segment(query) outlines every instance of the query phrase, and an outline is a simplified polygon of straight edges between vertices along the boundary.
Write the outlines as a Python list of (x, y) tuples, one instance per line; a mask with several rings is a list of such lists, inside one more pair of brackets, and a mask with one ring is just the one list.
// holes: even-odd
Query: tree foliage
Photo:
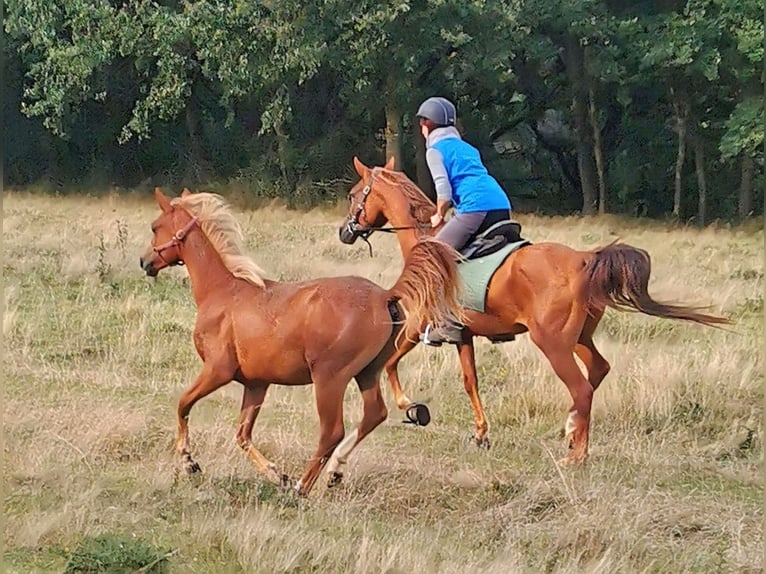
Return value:
[(61, 186), (137, 185), (146, 182), (196, 185), (236, 183), (256, 194), (284, 196), (310, 202), (334, 197), (330, 183), (344, 176), (354, 153), (380, 163), (389, 154), (425, 188), (430, 184), (413, 115), (422, 98), (441, 93), (457, 102), (463, 135), (476, 145), (517, 206), (554, 212), (609, 211), (707, 220), (763, 210), (764, 81), (763, 72), (764, 30), (762, 5), (754, 0), (667, 0), (637, 3), (626, 0), (399, 0), (383, 4), (374, 2), (271, 0), (256, 3), (242, 0), (8, 0), (4, 19), (6, 182), (17, 186), (45, 179)]

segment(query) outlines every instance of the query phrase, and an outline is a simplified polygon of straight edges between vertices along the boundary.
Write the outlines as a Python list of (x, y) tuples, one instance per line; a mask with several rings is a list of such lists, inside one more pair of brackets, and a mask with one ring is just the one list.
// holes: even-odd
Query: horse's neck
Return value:
[[(405, 260), (409, 255), (422, 233), (417, 230), (401, 230), (396, 233), (402, 255)], [(396, 226), (400, 225), (394, 224)]]
[(182, 246), (181, 254), (189, 275), (193, 296), (198, 307), (203, 304), (209, 295), (227, 287), (234, 280), (234, 276), (225, 265), (221, 257), (202, 231), (198, 228), (188, 234), (186, 239)]
[[(410, 205), (403, 193), (398, 196), (391, 195), (388, 202), (390, 213), (386, 215), (392, 226), (406, 228), (396, 232), (396, 234), (402, 254), (405, 260), (414, 246), (422, 235), (430, 235), (431, 231), (428, 227), (424, 228), (422, 226), (431, 224), (425, 224), (418, 221), (412, 213)], [(390, 200), (395, 197), (393, 201)]]

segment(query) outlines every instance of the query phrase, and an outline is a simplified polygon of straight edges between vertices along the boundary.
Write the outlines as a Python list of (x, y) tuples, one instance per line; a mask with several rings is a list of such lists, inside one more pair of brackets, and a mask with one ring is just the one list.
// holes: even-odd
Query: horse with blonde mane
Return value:
[[(541, 243), (526, 246), (511, 253), (492, 276), (487, 290), (485, 313), (466, 309), (466, 324), (458, 349), (463, 375), (463, 382), (475, 414), (475, 443), (488, 448), (488, 424), (479, 395), (473, 341), (474, 336), (483, 336), (496, 341), (511, 340), (514, 336), (527, 332), (569, 391), (572, 401), (565, 427), (569, 453), (561, 462), (572, 463), (584, 461), (588, 455), (590, 416), (593, 394), (610, 370), (610, 366), (593, 343), (593, 335), (607, 307), (709, 325), (727, 324), (727, 319), (702, 313), (695, 307), (658, 303), (648, 293), (651, 265), (648, 253), (632, 246), (615, 243), (589, 251), (579, 251), (557, 243)], [(402, 254), (406, 258), (424, 234), (433, 233), (429, 221), (436, 207), (404, 173), (393, 170), (393, 162), (370, 169), (355, 157), (354, 164), (360, 180), (349, 192), (349, 212), (339, 230), (340, 241), (350, 244), (389, 223), (396, 232)], [(402, 390), (397, 371), (398, 361), (417, 345), (417, 333), (411, 333), (385, 366), (398, 408), (406, 409), (410, 402)], [(581, 359), (587, 371), (586, 379), (575, 360), (575, 355)]]
[[(201, 471), (190, 452), (188, 418), (194, 403), (233, 380), (244, 386), (236, 441), (263, 475), (284, 487), (290, 482), (252, 443), (252, 428), (271, 385), (314, 385), (320, 432), (318, 448), (295, 487), (296, 493), (307, 496), (324, 467), (329, 475), (328, 487), (341, 482), (343, 466), (356, 445), (388, 416), (380, 388), (380, 374), (385, 363), (393, 356), (399, 334), (414, 330), (426, 320), (442, 324), (462, 315), (454, 250), (428, 237), (414, 244), (400, 276), (391, 289), (385, 289), (361, 277), (322, 278), (293, 284), (264, 279), (261, 271), (243, 251), (241, 229), (223, 199), (216, 194), (183, 192), (179, 198), (170, 199), (157, 188), (154, 196), (162, 212), (152, 224), (153, 237), (139, 265), (152, 278), (165, 267), (186, 264), (198, 313), (192, 339), (204, 365), (195, 380), (183, 393), (178, 403), (176, 450), (187, 473)], [(363, 399), (362, 419), (353, 432), (346, 437), (343, 420), (343, 396), (350, 379), (355, 378)]]

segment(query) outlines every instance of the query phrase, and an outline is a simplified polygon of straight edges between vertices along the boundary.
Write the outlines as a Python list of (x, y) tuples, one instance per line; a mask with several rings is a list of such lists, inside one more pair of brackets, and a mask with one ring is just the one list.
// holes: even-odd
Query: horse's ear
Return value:
[(155, 199), (162, 211), (166, 213), (172, 210), (172, 207), (170, 203), (170, 199), (164, 194), (159, 187), (155, 187), (154, 193)]
[(366, 166), (359, 160), (357, 156), (354, 156), (353, 160), (354, 166), (357, 172), (361, 179), (366, 180), (371, 170)]
[(395, 157), (391, 156), (388, 160), (384, 167), (385, 169), (390, 170), (394, 170), (395, 168)]
[(191, 193), (189, 189), (185, 187), (181, 192), (181, 195), (180, 195), (182, 198), (191, 195)]

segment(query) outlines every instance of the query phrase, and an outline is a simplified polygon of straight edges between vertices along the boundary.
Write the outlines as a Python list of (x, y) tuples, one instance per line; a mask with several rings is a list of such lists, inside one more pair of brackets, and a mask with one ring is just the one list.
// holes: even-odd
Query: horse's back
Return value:
[(567, 275), (579, 272), (590, 256), (589, 252), (581, 251), (560, 243), (550, 242), (543, 242), (526, 246), (514, 253), (509, 258), (510, 266), (517, 266), (524, 269), (526, 273), (549, 275), (552, 268)]
[(491, 280), (487, 300), (487, 312), (492, 313), (503, 309), (506, 313), (512, 308), (512, 312), (525, 317), (531, 310), (529, 305), (533, 302), (547, 301), (551, 304), (561, 296), (571, 299), (573, 294), (577, 297), (584, 295), (586, 276), (582, 271), (590, 256), (589, 252), (579, 251), (562, 244), (551, 242), (547, 243), (537, 243), (523, 247), (510, 255)]
[(391, 336), (392, 326), (387, 304), (387, 292), (369, 280), (357, 277), (337, 277), (312, 280), (298, 283), (271, 283), (256, 300), (231, 310), (235, 330), (236, 348), (244, 378), (267, 379), (276, 384), (309, 384), (314, 379), (312, 372), (320, 365), (333, 361), (339, 362), (331, 368), (342, 368), (345, 364), (359, 365), (359, 370), (374, 360)]

